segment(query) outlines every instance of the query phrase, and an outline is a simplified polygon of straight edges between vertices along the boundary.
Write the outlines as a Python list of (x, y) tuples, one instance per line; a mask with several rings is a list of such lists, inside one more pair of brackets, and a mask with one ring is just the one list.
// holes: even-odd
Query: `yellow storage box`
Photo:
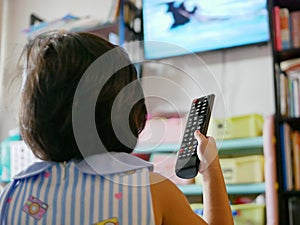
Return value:
[(217, 139), (221, 140), (226, 139), (245, 138), (250, 137), (261, 136), (262, 135), (263, 125), (264, 120), (262, 116), (257, 114), (250, 114), (248, 115), (238, 116), (229, 118), (219, 119), (212, 118), (209, 127), (208, 134), (215, 137)]
[(263, 182), (264, 180), (264, 156), (262, 155), (253, 155), (251, 156), (247, 156), (231, 158), (221, 158), (220, 161), (224, 178), (226, 184), (252, 183), (256, 183)]
[[(253, 183), (257, 183), (264, 182), (264, 155), (251, 155), (253, 156), (248, 156), (229, 158), (221, 158), (220, 161), (221, 166), (224, 178), (226, 184), (236, 184)], [(195, 183), (202, 185), (202, 178), (200, 173), (195, 178)]]
[[(235, 225), (265, 225), (265, 205), (263, 204), (247, 203), (249, 204), (245, 204), (231, 205), (232, 213)], [(200, 216), (203, 216), (203, 204), (193, 203), (195, 204), (191, 204), (191, 206), (195, 213), (196, 213)]]

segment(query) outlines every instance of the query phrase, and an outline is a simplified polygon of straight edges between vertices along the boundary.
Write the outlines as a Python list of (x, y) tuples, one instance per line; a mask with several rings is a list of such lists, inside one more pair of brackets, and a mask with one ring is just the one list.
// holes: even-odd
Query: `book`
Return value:
[(300, 224), (300, 213), (299, 215), (300, 209), (300, 198), (295, 196), (288, 199), (288, 203), (289, 221), (289, 225), (296, 225)]
[(288, 81), (287, 77), (284, 73), (280, 73), (279, 75), (280, 91), (280, 112), (282, 116), (287, 116), (288, 114)]
[(273, 16), (274, 38), (274, 47), (276, 51), (286, 50), (292, 48), (299, 48), (300, 46), (300, 10), (298, 11), (292, 11), (290, 12), (288, 8), (281, 8), (278, 6), (274, 6), (273, 11)]
[(276, 72), (276, 76), (278, 77), (276, 81), (279, 88), (278, 94), (279, 104), (279, 109), (282, 116), (296, 117), (300, 117), (300, 68), (298, 69), (289, 69), (286, 71), (282, 71), (276, 67), (275, 66)]
[(293, 179), (292, 154), (291, 135), (291, 128), (289, 124), (288, 123), (284, 123), (280, 125), (280, 131), (281, 147), (281, 151), (283, 171), (283, 186), (284, 190), (292, 190), (293, 188)]
[(292, 145), (291, 132), (292, 132), (291, 128), (289, 124), (285, 123), (284, 126), (284, 130), (285, 148), (285, 155), (286, 161), (287, 179), (287, 190), (291, 190), (294, 188), (293, 175), (293, 165), (292, 160), (293, 162), (292, 153)]
[(299, 107), (300, 109), (299, 103), (300, 105), (299, 92), (299, 78), (294, 78), (296, 79), (292, 79), (292, 92), (293, 98), (292, 96), (293, 102), (293, 115), (294, 117), (298, 117), (300, 116)]
[(286, 190), (287, 188), (287, 176), (286, 163), (285, 146), (284, 129), (284, 127), (282, 123), (279, 127), (280, 131), (280, 146), (281, 152), (282, 168), (282, 173), (283, 185), (283, 189)]
[(295, 58), (293, 59), (285, 60), (281, 62), (280, 63), (280, 67), (282, 71), (286, 71), (286, 72), (290, 70), (294, 70), (299, 68), (300, 70), (300, 58)]
[(292, 46), (294, 48), (300, 48), (300, 10), (298, 11), (294, 11), (290, 13), (291, 30), (291, 34)]
[(280, 16), (280, 30), (281, 38), (282, 48), (283, 50), (290, 49), (291, 47), (291, 42), (290, 25), (290, 14), (288, 9), (286, 8), (280, 8), (279, 12)]
[(274, 35), (274, 46), (275, 50), (280, 51), (282, 50), (281, 36), (280, 19), (280, 8), (279, 6), (275, 6), (273, 9), (273, 15), (274, 15), (273, 19)]
[(292, 134), (292, 142), (293, 160), (293, 165), (294, 183), (294, 189), (296, 190), (300, 190), (300, 133), (298, 130), (294, 130)]
[(285, 122), (279, 126), (280, 132), (281, 154), (283, 173), (283, 186), (284, 190), (300, 190), (300, 130), (294, 130), (289, 124)]
[(116, 1), (111, 1), (111, 5), (109, 9), (109, 15), (108, 13), (107, 23), (114, 23), (116, 22), (118, 17), (119, 17), (120, 5), (120, 0), (114, 0)]
[(300, 58), (294, 58), (296, 59), (291, 59), (280, 62), (280, 67), (279, 71), (281, 71), (280, 78), (280, 99), (281, 111), (281, 115), (286, 116), (296, 117), (300, 117)]
[(288, 115), (290, 117), (294, 117), (294, 102), (293, 87), (293, 80), (291, 79), (287, 79), (288, 81), (288, 97), (287, 95)]
[(291, 84), (290, 97), (291, 104), (292, 106), (290, 116), (295, 117), (300, 117), (300, 69), (297, 69), (293, 70), (289, 70), (287, 73), (286, 71), (288, 79)]

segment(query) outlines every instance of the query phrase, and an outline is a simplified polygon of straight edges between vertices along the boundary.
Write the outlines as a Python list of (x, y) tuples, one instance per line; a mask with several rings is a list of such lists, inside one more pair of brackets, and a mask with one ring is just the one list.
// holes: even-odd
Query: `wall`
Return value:
[[(218, 98), (214, 113), (216, 117), (239, 115), (251, 113), (258, 113), (266, 115), (274, 112), (272, 65), (270, 45), (264, 46), (252, 46), (201, 54), (196, 58), (192, 56), (186, 56), (144, 64), (143, 71), (143, 80), (146, 96), (149, 96), (147, 103), (149, 109), (153, 115), (160, 115), (164, 113), (172, 113), (174, 109), (180, 113), (185, 113), (189, 108), (190, 103), (189, 99), (209, 92), (215, 92)], [(105, 21), (109, 14), (109, 8), (113, 0), (63, 0), (2, 0), (8, 4), (5, 20), (7, 28), (2, 36), (5, 40), (4, 44), (5, 59), (2, 65), (5, 65), (5, 70), (0, 79), (2, 90), (2, 95), (0, 107), (0, 138), (6, 137), (8, 130), (16, 126), (17, 96), (17, 88), (9, 83), (16, 72), (16, 62), (22, 48), (26, 41), (26, 36), (20, 31), (28, 26), (30, 13), (34, 13), (46, 20), (53, 20), (69, 13), (80, 16), (93, 15), (101, 20)]]
[(3, 0), (4, 12), (0, 15), (4, 24), (3, 28), (5, 28), (1, 35), (3, 45), (1, 46), (1, 50), (3, 56), (0, 66), (1, 75), (0, 80), (0, 138), (3, 139), (7, 134), (8, 130), (16, 126), (17, 98), (18, 91), (17, 90), (16, 83), (11, 84), (12, 79), (15, 77), (18, 69), (16, 64), (21, 51), (27, 39), (26, 35), (21, 31), (28, 27), (30, 22), (30, 14), (33, 13), (45, 20), (49, 21), (60, 18), (68, 13), (81, 17), (90, 15), (104, 22), (106, 21), (110, 14), (109, 10), (113, 1), (114, 0), (62, 0), (64, 1), (56, 0)]
[[(274, 112), (272, 68), (271, 66), (272, 62), (270, 45), (258, 46), (244, 47), (202, 54), (195, 56), (187, 56), (164, 60), (163, 65), (155, 63), (151, 66), (147, 66), (145, 76), (149, 76), (160, 77), (156, 85), (146, 80), (145, 90), (149, 92), (151, 96), (156, 93), (160, 93), (158, 98), (154, 96), (149, 105), (155, 114), (171, 111), (174, 106), (182, 113), (189, 109), (191, 100), (187, 100), (204, 94), (213, 92), (217, 96), (214, 113), (214, 117), (234, 116), (252, 113), (257, 113), (266, 115)], [(166, 102), (163, 98), (169, 100), (169, 103)], [(164, 83), (163, 87), (158, 84)], [(166, 83), (170, 84), (167, 87)]]

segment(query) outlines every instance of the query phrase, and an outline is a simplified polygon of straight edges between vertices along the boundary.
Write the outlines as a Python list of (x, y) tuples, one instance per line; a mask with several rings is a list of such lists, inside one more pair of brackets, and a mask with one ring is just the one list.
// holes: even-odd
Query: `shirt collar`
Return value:
[[(89, 156), (84, 159), (85, 160), (79, 161), (73, 161), (78, 169), (84, 173), (97, 175), (106, 175), (126, 172), (143, 168), (147, 168), (151, 171), (153, 171), (153, 164), (150, 163), (133, 155), (127, 153), (119, 152), (109, 152), (105, 153)], [(50, 167), (56, 163), (54, 162), (49, 162), (43, 161), (41, 162), (37, 162), (30, 166), (26, 169), (12, 178), (16, 180), (21, 179), (37, 175)]]

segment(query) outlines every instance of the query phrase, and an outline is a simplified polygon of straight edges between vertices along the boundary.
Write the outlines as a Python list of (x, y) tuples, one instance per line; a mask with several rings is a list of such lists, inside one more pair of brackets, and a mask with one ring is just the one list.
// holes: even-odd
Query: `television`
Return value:
[(178, 56), (180, 55), (218, 50), (240, 46), (267, 43), (269, 39), (269, 30), (268, 19), (267, 0), (172, 0), (143, 0), (142, 4), (144, 59), (155, 59)]

